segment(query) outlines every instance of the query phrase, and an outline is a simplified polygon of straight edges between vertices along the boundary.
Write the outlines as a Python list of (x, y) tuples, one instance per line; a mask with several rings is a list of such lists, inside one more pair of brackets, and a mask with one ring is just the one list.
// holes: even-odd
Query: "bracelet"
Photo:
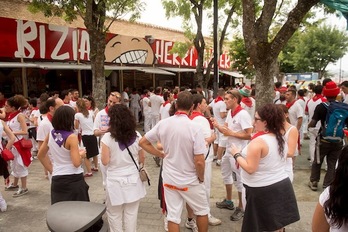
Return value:
[(242, 156), (239, 152), (233, 155), (233, 156), (236, 161), (238, 157), (242, 157)]

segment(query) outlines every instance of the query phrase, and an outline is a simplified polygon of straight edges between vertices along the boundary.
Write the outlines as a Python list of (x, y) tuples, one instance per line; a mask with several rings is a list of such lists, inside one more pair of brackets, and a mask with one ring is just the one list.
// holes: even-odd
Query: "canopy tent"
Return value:
[(219, 72), (224, 74), (238, 78), (242, 78), (245, 76), (243, 75), (238, 72), (233, 71), (219, 70)]
[(160, 67), (160, 69), (161, 69), (172, 72), (176, 72), (180, 73), (185, 72), (191, 72), (195, 73), (196, 71), (196, 69), (192, 68), (187, 68), (171, 67)]
[[(329, 7), (341, 12), (344, 17), (348, 20), (348, 0), (320, 0), (320, 2), (328, 6)], [(348, 25), (347, 23), (347, 27), (348, 29)]]

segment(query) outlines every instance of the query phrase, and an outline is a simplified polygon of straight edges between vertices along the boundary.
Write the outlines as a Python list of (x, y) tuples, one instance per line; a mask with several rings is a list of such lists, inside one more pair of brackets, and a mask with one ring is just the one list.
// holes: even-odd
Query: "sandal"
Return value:
[(95, 172), (98, 172), (99, 171), (98, 168), (92, 168), (91, 170)]

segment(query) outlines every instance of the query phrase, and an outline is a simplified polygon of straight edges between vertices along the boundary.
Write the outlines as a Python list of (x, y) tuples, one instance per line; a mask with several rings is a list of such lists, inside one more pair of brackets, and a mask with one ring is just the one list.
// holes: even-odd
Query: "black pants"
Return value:
[[(319, 182), (320, 178), (321, 167), (324, 159), (326, 156), (327, 162), (327, 171), (324, 178), (323, 186), (324, 188), (330, 185), (334, 179), (336, 162), (338, 158), (341, 153), (343, 145), (342, 143), (331, 143), (325, 142), (318, 140), (317, 143), (319, 142), (320, 143), (319, 148), (320, 159), (318, 160), (320, 161), (318, 164), (317, 159), (313, 160), (311, 171), (310, 181), (314, 181)], [(317, 152), (316, 150), (315, 153)]]

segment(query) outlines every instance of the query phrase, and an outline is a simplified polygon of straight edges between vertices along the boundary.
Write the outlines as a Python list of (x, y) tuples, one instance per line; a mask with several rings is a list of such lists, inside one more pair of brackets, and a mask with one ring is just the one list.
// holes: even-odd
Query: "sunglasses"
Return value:
[(262, 121), (262, 119), (257, 117), (254, 117), (254, 120), (257, 121)]
[(110, 95), (117, 98), (121, 98), (121, 96), (119, 94), (115, 93), (110, 93)]

